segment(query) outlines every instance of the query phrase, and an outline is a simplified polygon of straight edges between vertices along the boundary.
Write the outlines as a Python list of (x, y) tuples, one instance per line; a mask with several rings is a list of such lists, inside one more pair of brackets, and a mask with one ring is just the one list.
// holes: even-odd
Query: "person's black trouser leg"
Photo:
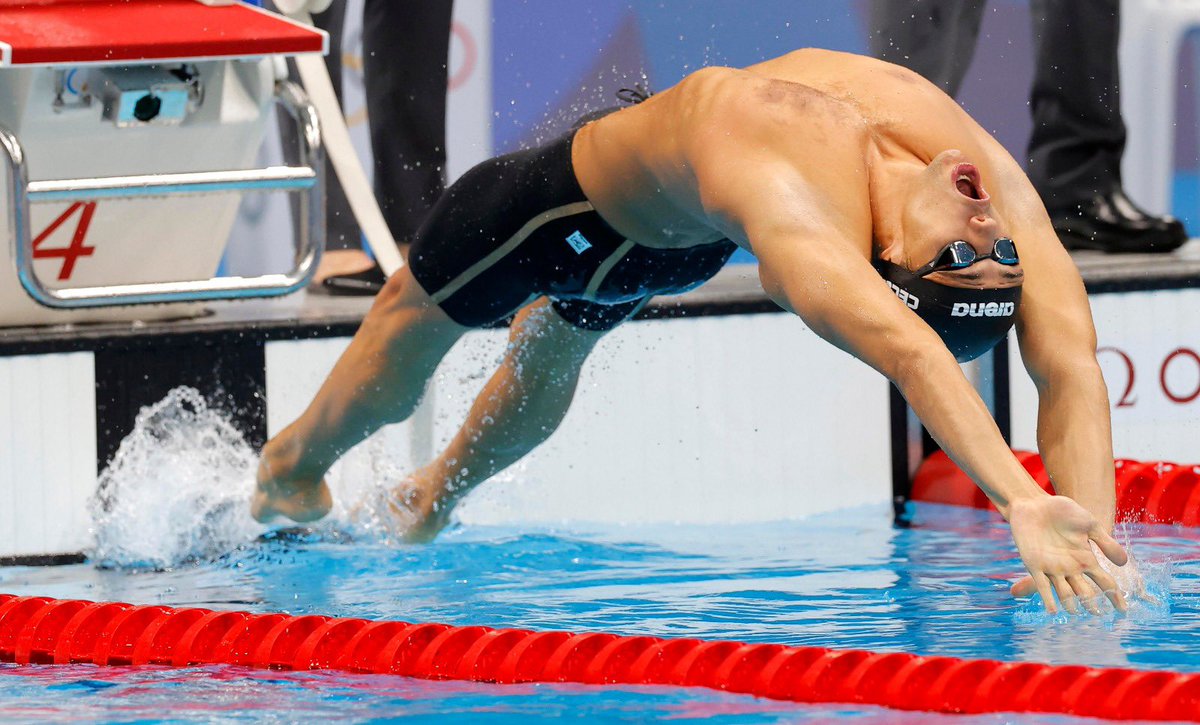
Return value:
[(1186, 231), (1176, 219), (1148, 215), (1123, 194), (1120, 167), (1127, 133), (1120, 113), (1118, 49), (1120, 0), (1032, 0), (1032, 10), (1037, 61), (1031, 104), (1034, 124), (1029, 146), (1028, 173), (1047, 207), (1063, 242), (1069, 247), (1121, 251), (1163, 252), (1175, 249), (1186, 240)]
[(452, 0), (365, 0), (363, 30), (364, 77), (374, 162), (375, 191), (385, 219), (398, 243), (407, 244), (444, 188), (446, 101)]
[(1033, 127), (1028, 149), (1028, 175), (1048, 208), (1057, 209), (1072, 206), (1120, 186), (1120, 166), (1126, 135), (1119, 108), (1118, 41), (1120, 0), (1033, 0), (1031, 4), (1036, 61), (1031, 100)]
[[(326, 251), (361, 249), (361, 236), (355, 217), (331, 163), (327, 156), (325, 164), (326, 196)], [(313, 16), (314, 25), (328, 33), (330, 38), (329, 52), (324, 59), (339, 103), (342, 99), (342, 39), (346, 6), (346, 0), (335, 0), (326, 11)], [(284, 159), (290, 165), (298, 164), (297, 135), (291, 120), (281, 118), (279, 124)], [(289, 76), (298, 83), (298, 73), (293, 62), (288, 60)], [(299, 224), (298, 207), (293, 201), (292, 208), (293, 224)]]
[(911, 69), (934, 83), (953, 96), (960, 88), (974, 53), (986, 0), (872, 0), (869, 15), (871, 52), (876, 57)]

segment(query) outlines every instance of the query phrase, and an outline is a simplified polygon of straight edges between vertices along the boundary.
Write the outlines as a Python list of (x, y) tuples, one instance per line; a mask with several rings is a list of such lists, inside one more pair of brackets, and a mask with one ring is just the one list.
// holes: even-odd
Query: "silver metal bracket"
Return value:
[[(316, 110), (298, 85), (282, 80), (275, 85), (275, 100), (298, 126), (300, 166), (255, 169), (39, 181), (29, 182), (24, 150), (15, 135), (0, 125), (0, 146), (5, 150), (9, 176), (9, 228), (13, 257), (21, 284), (34, 300), (50, 308), (73, 309), (125, 305), (281, 296), (299, 290), (312, 278), (325, 244), (324, 159), (320, 126)], [(283, 191), (299, 194), (300, 220), (296, 233), (296, 263), (292, 270), (284, 274), (269, 274), (252, 277), (215, 277), (210, 279), (54, 289), (44, 286), (33, 270), (33, 246), (30, 229), (30, 205), (36, 203), (253, 191)]]

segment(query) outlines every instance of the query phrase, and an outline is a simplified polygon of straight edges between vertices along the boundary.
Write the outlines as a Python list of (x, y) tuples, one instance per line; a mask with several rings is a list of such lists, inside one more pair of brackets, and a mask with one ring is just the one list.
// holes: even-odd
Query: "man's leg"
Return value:
[(258, 486), (252, 505), (252, 515), (264, 521), (281, 514), (297, 521), (312, 521), (327, 513), (332, 503), (323, 475), (340, 456), (385, 424), (403, 421), (411, 415), (424, 392), (428, 380), (447, 351), (468, 328), (453, 321), (432, 302), (406, 266), (389, 279), (353, 339), (303, 415), (265, 445), (258, 473)]
[(974, 53), (986, 0), (873, 0), (869, 9), (869, 37), (872, 55), (913, 70), (954, 96), (960, 88)]
[[(427, 213), (444, 188), (446, 153), (446, 119), (449, 48), (453, 0), (364, 0), (362, 22), (363, 75), (372, 149), (375, 198), (403, 257)], [(336, 294), (369, 295), (377, 293), (385, 278), (375, 263), (360, 250), (343, 265), (343, 272), (331, 275), (324, 286)]]
[(1127, 133), (1120, 113), (1118, 65), (1119, 0), (1036, 0), (1031, 4), (1036, 52), (1036, 72), (1031, 97), (1033, 129), (1029, 145), (1028, 175), (1041, 196), (1064, 243), (1069, 247), (1104, 249), (1108, 251), (1171, 251), (1187, 239), (1180, 222), (1147, 214), (1126, 198), (1121, 188), (1120, 167)]
[(1054, 1), (1034, 0), (1031, 5), (1036, 56), (1034, 82), (1030, 99), (1034, 124), (1029, 145), (1029, 176), (1048, 208), (1056, 208), (1102, 194), (1119, 184), (1121, 158), (1126, 134), (1119, 107), (1118, 60), (1119, 0)]
[[(326, 156), (325, 167), (326, 191), (326, 240), (325, 253), (312, 279), (315, 286), (329, 276), (360, 270), (370, 266), (370, 259), (362, 249), (360, 231), (355, 217), (330, 160)], [(334, 0), (328, 9), (313, 16), (314, 25), (328, 33), (330, 45), (325, 61), (339, 105), (342, 100), (342, 50), (346, 0)], [(289, 165), (297, 165), (299, 158), (299, 142), (294, 124), (281, 116), (279, 120), (280, 137), (284, 159)], [(294, 196), (290, 200), (293, 225), (300, 224), (299, 209)], [(300, 82), (294, 62), (288, 61), (289, 75), (293, 81)]]
[(374, 163), (375, 192), (384, 216), (398, 244), (411, 243), (426, 214), (443, 189), (446, 158), (446, 117), (449, 49), (453, 0), (365, 0), (363, 21), (364, 79)]
[(509, 467), (551, 436), (563, 419), (574, 396), (583, 362), (604, 333), (582, 329), (562, 320), (545, 297), (521, 310), (511, 326), (509, 348), (500, 366), (477, 397), (462, 427), (441, 455), (395, 488), (393, 504), (404, 508), (396, 512), (401, 519), (415, 518), (415, 524), (404, 533), (414, 539), (431, 538), (444, 526), (455, 503), (475, 486)]

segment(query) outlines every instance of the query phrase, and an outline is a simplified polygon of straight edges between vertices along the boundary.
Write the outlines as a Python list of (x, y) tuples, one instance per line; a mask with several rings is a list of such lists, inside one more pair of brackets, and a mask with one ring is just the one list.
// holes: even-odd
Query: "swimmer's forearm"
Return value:
[(1084, 361), (1075, 369), (1061, 371), (1039, 383), (1038, 446), (1057, 493), (1070, 497), (1090, 512), (1111, 534), (1115, 512), (1115, 487), (1111, 438), (1110, 410), (1107, 391), (1098, 366), (1093, 359)]
[(878, 276), (850, 244), (822, 244), (796, 236), (751, 236), (760, 261), (760, 277), (765, 291), (782, 307), (799, 315), (815, 333), (879, 371), (894, 382), (938, 443), (988, 496), (1007, 519), (1013, 502), (1046, 496), (1014, 457), (985, 405), (966, 378), (953, 355), (933, 330), (916, 319), (884, 284), (878, 284)]
[(945, 349), (932, 348), (906, 364), (893, 369), (891, 377), (932, 436), (947, 453), (980, 487), (1007, 520), (1013, 502), (1017, 500), (1039, 498), (1046, 495), (1012, 454), (990, 413), (953, 358)]

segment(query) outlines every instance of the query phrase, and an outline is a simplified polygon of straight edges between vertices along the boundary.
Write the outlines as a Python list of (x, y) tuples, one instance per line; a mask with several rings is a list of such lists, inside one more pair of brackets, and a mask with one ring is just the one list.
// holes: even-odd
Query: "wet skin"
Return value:
[[(821, 50), (803, 50), (744, 69), (705, 68), (645, 102), (586, 125), (573, 140), (573, 164), (581, 186), (602, 217), (628, 238), (651, 247), (682, 248), (728, 238), (756, 254), (766, 293), (824, 338), (869, 364), (896, 384), (943, 449), (975, 480), (1011, 523), (1014, 539), (1036, 587), (1052, 610), (1054, 589), (1069, 609), (1102, 588), (1119, 608), (1124, 602), (1090, 550), (1093, 541), (1118, 565), (1126, 555), (1112, 539), (1114, 488), (1107, 393), (1095, 357), (1095, 333), (1081, 279), (1054, 234), (1041, 202), (1015, 161), (949, 97), (913, 73), (873, 59)], [(448, 319), (405, 270), (392, 279), (307, 412), (265, 448), (254, 514), (314, 518), (329, 508), (322, 475), (341, 454), (380, 426), (409, 416), (440, 358), (465, 330)], [(1023, 263), (1008, 268), (989, 260), (960, 271), (935, 273), (929, 279), (958, 287), (1024, 286), (1017, 327), (1023, 359), (1039, 390), (1039, 444), (1059, 496), (1047, 496), (1015, 460), (978, 395), (936, 334), (892, 295), (869, 263), (875, 255), (913, 269), (929, 261), (951, 240), (963, 239), (984, 255), (1001, 234), (1016, 240)], [(570, 403), (580, 367), (600, 335), (570, 327), (538, 300), (512, 329), (513, 346), (446, 453), (397, 486), (394, 498), (422, 537), (437, 532), (457, 497), (536, 447), (554, 431)]]

